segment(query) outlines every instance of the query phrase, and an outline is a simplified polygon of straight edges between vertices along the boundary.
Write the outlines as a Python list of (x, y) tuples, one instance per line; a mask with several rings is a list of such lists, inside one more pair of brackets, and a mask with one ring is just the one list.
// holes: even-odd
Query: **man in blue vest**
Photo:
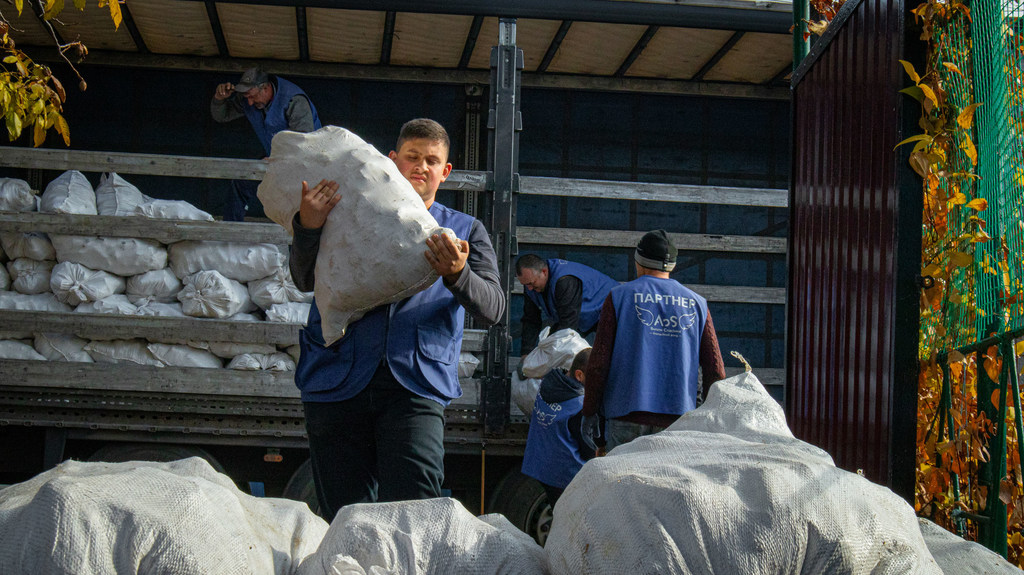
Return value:
[[(343, 338), (325, 348), (320, 316), (315, 299), (305, 328), (300, 333), (300, 356), (294, 377), (303, 401), (314, 481), (322, 515), (330, 521), (340, 508), (351, 503), (406, 500), (440, 497), (443, 478), (444, 407), (463, 394), (458, 381), (458, 364), (466, 310), (485, 325), (493, 325), (503, 316), (505, 301), (493, 248), (481, 221), (435, 202), (436, 189), (451, 173), (449, 136), (441, 125), (429, 119), (415, 119), (402, 126), (396, 149), (388, 154), (419, 195), (438, 224), (455, 232), (458, 242), (441, 233), (428, 238), (424, 256), (441, 277), (430, 288), (398, 302), (377, 307), (349, 326)], [(293, 222), (294, 235), (290, 253), (290, 268), (294, 282), (302, 291), (313, 291), (315, 266), (323, 223), (339, 199), (337, 182), (323, 181), (311, 187), (303, 181), (300, 209)], [(367, 238), (367, 249), (371, 250), (375, 238)]]
[[(268, 157), (271, 152), (271, 141), (274, 135), (283, 130), (302, 132), (311, 132), (322, 127), (316, 109), (303, 90), (294, 84), (280, 77), (270, 76), (257, 66), (245, 71), (237, 84), (223, 83), (217, 86), (211, 104), (211, 115), (216, 122), (223, 123), (243, 117), (248, 118)], [(234, 193), (226, 204), (223, 220), (228, 221), (243, 221), (248, 208), (261, 215), (261, 205), (257, 197), (258, 182), (249, 180), (232, 180)]]
[(659, 432), (698, 404), (698, 366), (702, 372), (701, 400), (712, 383), (725, 377), (724, 366), (711, 316), (704, 298), (669, 277), (676, 264), (677, 250), (663, 229), (644, 234), (633, 255), (638, 278), (611, 290), (602, 307), (595, 343), (586, 371), (583, 413), (583, 435), (593, 441), (600, 435), (598, 413), (607, 418), (604, 437), (609, 450), (639, 436)]
[(569, 373), (557, 368), (552, 370), (542, 379), (531, 417), (522, 468), (524, 474), (537, 480), (544, 486), (550, 504), (554, 506), (563, 491), (582, 467), (584, 462), (594, 457), (595, 453), (581, 435), (581, 412), (584, 389), (584, 372), (591, 350), (587, 348), (577, 353), (573, 360)]
[(553, 322), (551, 333), (568, 328), (586, 336), (596, 327), (602, 303), (612, 288), (618, 285), (616, 281), (604, 274), (584, 265), (559, 259), (544, 260), (533, 254), (525, 254), (516, 261), (516, 277), (524, 287), (525, 303), (522, 317), (521, 356), (525, 356), (536, 347), (542, 322), (542, 313)]

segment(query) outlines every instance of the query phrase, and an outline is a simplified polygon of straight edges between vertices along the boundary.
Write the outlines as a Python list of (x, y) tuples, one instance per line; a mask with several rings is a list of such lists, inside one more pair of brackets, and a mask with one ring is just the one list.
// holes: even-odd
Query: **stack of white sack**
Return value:
[(703, 406), (684, 415), (662, 433), (638, 438), (585, 465), (560, 498), (546, 545), (551, 571), (556, 574), (647, 573), (676, 574), (799, 573), (942, 574), (926, 545), (911, 507), (892, 492), (860, 476), (835, 467), (828, 453), (793, 437), (781, 409), (751, 372), (714, 383)]
[[(513, 372), (511, 387), (511, 398), (522, 413), (528, 416), (532, 413), (542, 378), (550, 371), (557, 368), (569, 370), (576, 355), (581, 351), (590, 347), (589, 343), (575, 331), (567, 328), (550, 334), (550, 326), (545, 326), (538, 335), (538, 345), (524, 357), (519, 370)], [(520, 370), (526, 378), (519, 377)]]
[(253, 497), (240, 492), (230, 478), (213, 470), (205, 460), (195, 457), (174, 462), (81, 463), (70, 460), (25, 482), (0, 490), (0, 562), (6, 575), (35, 575), (47, 573), (73, 573), (80, 575), (171, 573), (178, 575), (293, 575), (321, 542), (329, 526), (302, 503), (283, 499)]
[(24, 180), (13, 178), (0, 178), (0, 211), (21, 212), (37, 211), (39, 200), (38, 196), (34, 194), (29, 184)]
[(356, 504), (345, 506), (338, 512), (318, 549), (301, 563), (298, 575), (371, 575), (396, 574), (421, 575), (433, 574), (488, 575), (540, 575), (547, 572), (544, 551), (535, 541), (512, 525), (503, 515), (472, 516), (459, 502), (447, 497), (429, 500), (371, 504)]
[(274, 136), (268, 171), (258, 190), (258, 195), (268, 216), (292, 233), (292, 221), (300, 206), (302, 181), (307, 181), (312, 186), (324, 179), (338, 182), (340, 199), (324, 223), (315, 270), (316, 283), (314, 291), (321, 316), (324, 344), (330, 345), (342, 337), (348, 325), (374, 307), (406, 298), (433, 285), (439, 277), (423, 256), (429, 235), (443, 232), (418, 195), (393, 162), (354, 134), (337, 126), (328, 126), (311, 133), (281, 132)]

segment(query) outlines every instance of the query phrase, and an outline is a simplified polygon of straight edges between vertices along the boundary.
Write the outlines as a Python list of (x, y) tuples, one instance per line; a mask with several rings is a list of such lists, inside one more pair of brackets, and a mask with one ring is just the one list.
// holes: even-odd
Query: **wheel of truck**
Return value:
[(547, 493), (539, 482), (523, 474), (517, 470), (512, 470), (499, 484), (491, 498), (491, 511), (503, 514), (510, 522), (537, 541), (540, 545), (544, 545), (551, 527), (553, 516), (553, 507), (549, 504)]
[(205, 459), (216, 472), (224, 473), (224, 469), (218, 461), (213, 456), (203, 449), (196, 446), (151, 444), (140, 443), (138, 444), (109, 444), (102, 447), (89, 457), (89, 461), (96, 462), (116, 462), (139, 461), (170, 462), (195, 456)]
[(311, 462), (308, 458), (293, 474), (284, 488), (282, 497), (306, 503), (315, 514), (320, 515), (320, 509), (318, 501), (313, 476)]

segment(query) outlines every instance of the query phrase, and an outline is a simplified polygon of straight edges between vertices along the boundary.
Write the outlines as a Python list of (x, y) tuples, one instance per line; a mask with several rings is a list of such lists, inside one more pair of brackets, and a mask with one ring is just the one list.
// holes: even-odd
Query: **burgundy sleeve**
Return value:
[(600, 318), (597, 326), (595, 342), (585, 372), (585, 379), (584, 386), (585, 390), (583, 406), (581, 412), (585, 415), (592, 415), (597, 413), (603, 401), (603, 394), (612, 356), (617, 328), (617, 318), (610, 294), (605, 300), (600, 313)]
[(719, 346), (716, 333), (709, 310), (701, 342), (699, 354), (699, 361), (702, 372), (702, 385), (701, 400), (705, 398), (711, 384), (726, 377), (723, 359)]

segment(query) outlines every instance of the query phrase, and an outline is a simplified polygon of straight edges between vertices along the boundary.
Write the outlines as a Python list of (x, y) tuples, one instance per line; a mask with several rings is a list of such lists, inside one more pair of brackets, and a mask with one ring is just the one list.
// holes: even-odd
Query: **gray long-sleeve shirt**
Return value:
[[(308, 98), (301, 94), (297, 94), (290, 101), (285, 111), (285, 117), (288, 123), (289, 130), (306, 133), (314, 131), (315, 127), (312, 110)], [(223, 100), (211, 99), (211, 116), (217, 123), (226, 123), (245, 116), (243, 105), (243, 97), (238, 94), (234, 94)]]
[[(505, 307), (504, 292), (500, 284), (495, 252), (483, 224), (478, 220), (474, 220), (469, 237), (470, 251), (466, 265), (453, 285), (443, 282), (456, 299), (472, 316), (487, 326), (495, 324), (502, 319)], [(301, 227), (297, 213), (292, 221), (294, 234), (290, 250), (290, 269), (294, 283), (301, 291), (312, 291), (315, 283), (315, 264), (318, 253), (322, 228), (312, 229)]]

